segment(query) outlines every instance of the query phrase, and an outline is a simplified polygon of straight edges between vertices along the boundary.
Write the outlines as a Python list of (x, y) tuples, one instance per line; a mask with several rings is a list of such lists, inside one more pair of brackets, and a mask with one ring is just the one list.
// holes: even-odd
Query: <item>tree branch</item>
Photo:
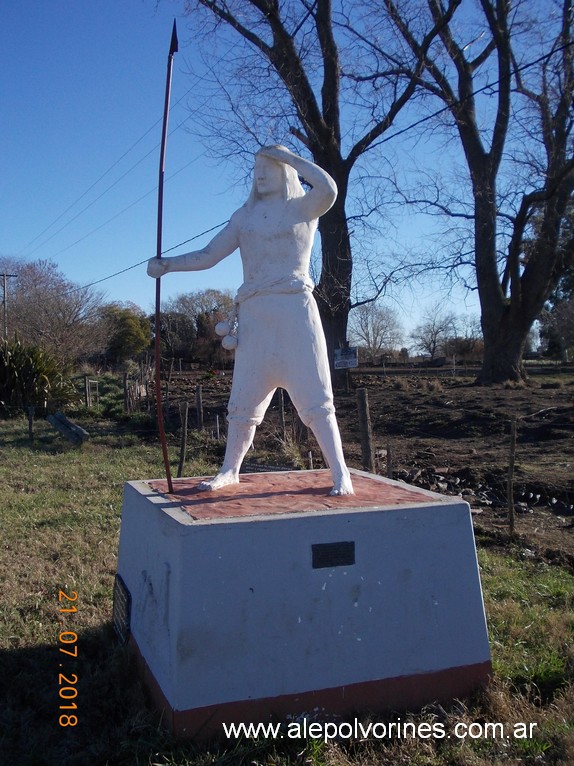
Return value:
[[(440, 32), (444, 25), (448, 24), (461, 0), (449, 0), (448, 8), (444, 15), (425, 36), (421, 44), (416, 46), (416, 52), (417, 60), (416, 65), (404, 90), (393, 102), (384, 119), (380, 121), (370, 130), (354, 145), (349, 153), (346, 162), (350, 168), (356, 161), (369, 147), (380, 136), (392, 125), (396, 117), (411, 97), (420, 83), (420, 76), (426, 65), (428, 51), (433, 41)], [(392, 0), (385, 0), (385, 4), (390, 14), (397, 18), (396, 23), (403, 23)]]
[(324, 75), (321, 93), (322, 97), (322, 103), (323, 119), (332, 131), (335, 142), (339, 147), (341, 138), (339, 103), (340, 81), (340, 66), (338, 48), (333, 33), (331, 14), (331, 0), (318, 0), (317, 4), (316, 21), (317, 34), (322, 54)]

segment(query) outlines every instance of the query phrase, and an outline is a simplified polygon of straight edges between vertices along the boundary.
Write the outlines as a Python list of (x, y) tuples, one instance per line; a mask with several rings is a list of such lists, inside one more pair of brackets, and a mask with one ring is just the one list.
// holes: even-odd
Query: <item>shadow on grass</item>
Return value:
[[(0, 763), (29, 766), (175, 766), (239, 765), (253, 763), (256, 756), (264, 762), (299, 763), (301, 743), (295, 740), (278, 753), (273, 740), (213, 743), (202, 745), (174, 740), (162, 726), (158, 715), (149, 705), (145, 691), (138, 680), (134, 658), (126, 647), (120, 646), (110, 622), (98, 629), (79, 632), (77, 660), (59, 652), (60, 643), (32, 647), (0, 650), (0, 677), (4, 680), (0, 696)], [(71, 697), (70, 687), (78, 690), (74, 699), (61, 699), (59, 692)], [(63, 715), (77, 715), (77, 723), (71, 718), (59, 719)], [(59, 709), (73, 703), (77, 704), (77, 709)]]
[[(84, 413), (70, 412), (68, 418), (88, 432), (88, 443), (92, 442), (114, 448), (128, 447), (143, 442), (155, 442), (157, 438), (157, 426), (154, 418), (146, 413), (138, 413), (118, 418), (114, 420), (104, 418), (92, 413), (88, 416)], [(27, 422), (24, 418), (12, 418), (7, 420), (0, 419), (0, 445), (7, 448), (28, 450), (39, 453), (50, 454), (57, 454), (82, 450), (82, 446), (69, 442), (42, 418), (35, 420), (33, 438), (29, 437)]]
[[(127, 650), (119, 645), (111, 625), (107, 624), (100, 629), (78, 633), (78, 659), (58, 652), (64, 644), (44, 645), (0, 651), (0, 674), (4, 682), (0, 698), (0, 753), (19, 766), (119, 766), (151, 763), (150, 758), (172, 747), (157, 718), (147, 705), (144, 693), (136, 677), (134, 664)], [(61, 699), (59, 691), (66, 688), (78, 689), (74, 699)], [(77, 704), (77, 709), (59, 709), (73, 703)], [(65, 690), (64, 695), (71, 696), (73, 692)]]

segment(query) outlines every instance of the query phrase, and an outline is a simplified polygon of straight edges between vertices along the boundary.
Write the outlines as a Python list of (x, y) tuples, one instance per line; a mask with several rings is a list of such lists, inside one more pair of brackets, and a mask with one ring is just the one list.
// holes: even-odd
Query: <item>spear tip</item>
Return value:
[(174, 18), (170, 48), (169, 55), (172, 55), (178, 51), (178, 42), (176, 22)]

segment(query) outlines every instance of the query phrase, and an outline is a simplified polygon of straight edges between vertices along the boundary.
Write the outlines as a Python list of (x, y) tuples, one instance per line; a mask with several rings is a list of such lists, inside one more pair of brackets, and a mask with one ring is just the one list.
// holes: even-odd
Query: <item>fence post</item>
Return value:
[(124, 405), (124, 411), (129, 414), (130, 408), (129, 398), (128, 381), (128, 373), (124, 371), (123, 376), (123, 383)]
[(32, 405), (27, 407), (28, 421), (28, 435), (31, 442), (33, 442), (34, 438), (34, 424), (35, 406)]
[(507, 484), (507, 493), (509, 520), (509, 529), (510, 535), (514, 535), (515, 531), (515, 511), (514, 504), (513, 481), (516, 450), (517, 424), (517, 419), (514, 415), (511, 420), (510, 446), (509, 461)]
[(180, 404), (181, 427), (182, 429), (180, 447), (180, 451), (179, 462), (177, 472), (177, 479), (182, 476), (187, 448), (187, 438), (188, 416), (189, 405), (186, 401), (184, 404)]
[[(171, 423), (170, 414), (170, 380), (167, 380), (164, 386), (165, 394), (164, 413), (164, 417), (165, 423), (168, 427)], [(161, 387), (158, 393), (161, 403), (161, 396), (162, 394)]]
[(197, 417), (197, 426), (199, 431), (202, 431), (204, 426), (204, 418), (202, 396), (202, 385), (197, 385), (195, 393), (195, 402)]
[(285, 408), (283, 388), (278, 388), (279, 402), (280, 425), (281, 429), (281, 437), (284, 443), (286, 440), (286, 431)]
[(372, 431), (368, 401), (368, 394), (366, 388), (358, 388), (357, 393), (358, 415), (360, 432), (362, 461), (363, 466), (367, 471), (374, 472), (374, 455)]

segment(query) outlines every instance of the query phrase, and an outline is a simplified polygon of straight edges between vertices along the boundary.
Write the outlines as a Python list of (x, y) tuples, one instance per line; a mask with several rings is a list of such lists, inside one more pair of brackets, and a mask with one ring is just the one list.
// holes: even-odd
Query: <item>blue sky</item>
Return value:
[[(158, 167), (167, 60), (173, 19), (177, 17), (181, 51), (174, 58), (172, 97), (165, 173), (163, 242), (165, 250), (227, 219), (243, 200), (244, 190), (230, 188), (225, 169), (205, 160), (203, 147), (185, 128), (191, 80), (184, 73), (193, 54), (187, 20), (181, 17), (182, 1), (159, 0), (2, 0), (0, 15), (1, 127), (2, 183), (0, 187), (0, 255), (53, 260), (68, 278), (78, 284), (91, 283), (155, 255), (156, 239)], [(181, 292), (209, 287), (236, 289), (242, 280), (238, 254), (208, 273), (185, 275), (185, 284), (172, 275), (162, 281), (162, 295), (166, 298)], [(155, 288), (142, 266), (99, 284), (109, 300), (133, 301), (148, 311), (153, 304)], [(204, 245), (212, 234), (174, 252), (181, 252)]]
[[(177, 19), (181, 50), (174, 58), (170, 124), (165, 173), (163, 248), (168, 249), (228, 219), (247, 194), (244, 188), (233, 186), (224, 166), (206, 158), (203, 145), (187, 129), (191, 118), (187, 105), (194, 96), (188, 67), (197, 64), (190, 21), (182, 16), (183, 0), (2, 0), (0, 7), (0, 67), (1, 75), (0, 148), (2, 159), (2, 183), (0, 187), (0, 255), (35, 260), (39, 258), (53, 260), (70, 280), (79, 285), (104, 280), (97, 286), (109, 301), (132, 301), (147, 311), (153, 310), (155, 288), (143, 265), (108, 279), (112, 275), (156, 254), (157, 180), (167, 57), (173, 19)], [(242, 283), (240, 258), (237, 252), (208, 272), (168, 276), (161, 281), (164, 300), (183, 292), (212, 288), (235, 290)], [(419, 319), (421, 306), (437, 299), (427, 285), (424, 296), (405, 290), (401, 297), (402, 317), (408, 330)], [(477, 313), (473, 299), (460, 293), (445, 308), (458, 314)], [(175, 254), (207, 244), (213, 232), (171, 253)]]

